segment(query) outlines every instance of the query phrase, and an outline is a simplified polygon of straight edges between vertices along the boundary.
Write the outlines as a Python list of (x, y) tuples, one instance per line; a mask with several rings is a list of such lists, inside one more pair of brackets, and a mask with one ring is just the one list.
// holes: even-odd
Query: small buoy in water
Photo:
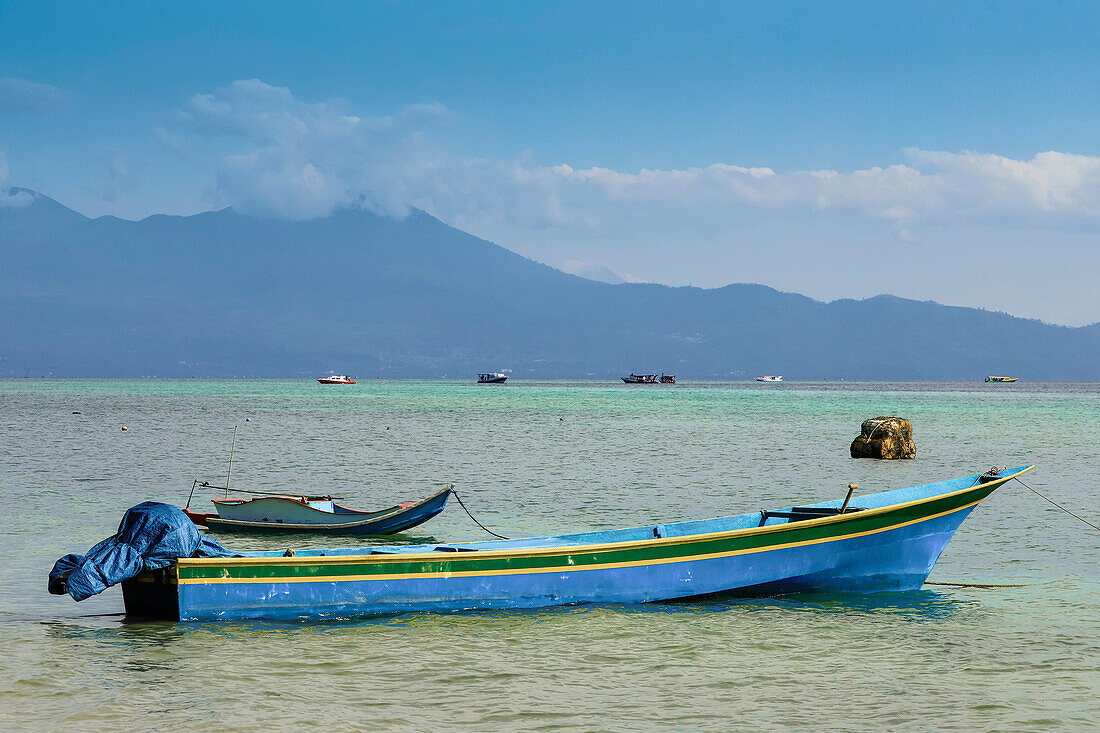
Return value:
[(126, 425), (122, 425), (121, 428), (122, 431), (128, 431), (128, 427)]
[(252, 418), (246, 418), (246, 422), (251, 422), (252, 420)]
[(564, 421), (564, 417), (559, 417), (559, 421)]

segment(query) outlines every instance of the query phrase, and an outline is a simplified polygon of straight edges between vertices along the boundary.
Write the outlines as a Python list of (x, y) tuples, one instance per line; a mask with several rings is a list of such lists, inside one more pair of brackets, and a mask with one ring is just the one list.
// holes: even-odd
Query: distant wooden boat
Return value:
[(291, 556), (282, 551), (248, 552), (236, 557), (180, 558), (164, 569), (145, 573), (122, 583), (127, 614), (190, 621), (248, 619), (322, 619), (365, 615), (543, 607), (584, 603), (643, 603), (713, 597), (716, 593), (761, 596), (798, 592), (858, 593), (919, 590), (947, 544), (968, 514), (997, 488), (1033, 466), (1022, 467), (860, 496), (850, 504), (852, 485), (846, 499), (710, 519), (526, 539), (424, 545), (298, 550)]
[[(280, 533), (305, 533), (359, 535), (393, 534), (422, 524), (443, 511), (454, 486), (450, 486), (419, 502), (404, 503), (383, 510), (371, 512), (352, 509), (336, 503), (331, 496), (264, 495), (251, 499), (214, 499), (217, 513), (205, 514), (189, 510), (190, 500), (183, 512), (197, 525), (207, 527), (210, 531)], [(225, 489), (202, 482), (198, 487), (221, 490)], [(235, 489), (231, 490), (244, 493), (257, 493)]]
[(504, 373), (480, 373), (478, 376), (478, 384), (498, 384), (506, 382), (508, 378)]
[(622, 381), (627, 384), (658, 384), (658, 374), (636, 374), (632, 373), (628, 376), (621, 377)]
[(1017, 381), (1019, 379), (1016, 377), (994, 376), (988, 376), (984, 379), (986, 383), (1009, 383)]
[(764, 376), (759, 376), (755, 378), (755, 381), (760, 382), (783, 382), (783, 376), (767, 375)]
[(331, 375), (333, 376), (319, 378), (315, 380), (322, 384), (357, 384), (349, 375)]

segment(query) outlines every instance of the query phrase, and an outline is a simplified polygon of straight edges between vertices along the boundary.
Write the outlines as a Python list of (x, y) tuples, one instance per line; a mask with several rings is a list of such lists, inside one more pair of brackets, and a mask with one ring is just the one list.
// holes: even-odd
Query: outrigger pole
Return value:
[(229, 490), (232, 467), (233, 460), (235, 449), (235, 439), (238, 426), (234, 426), (230, 460), (225, 490), (225, 499), (228, 499)]

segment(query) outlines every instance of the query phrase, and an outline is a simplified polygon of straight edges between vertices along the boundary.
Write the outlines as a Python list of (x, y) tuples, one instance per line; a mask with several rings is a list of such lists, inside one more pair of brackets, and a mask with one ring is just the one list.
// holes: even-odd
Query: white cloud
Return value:
[[(544, 188), (560, 201), (567, 197), (562, 188), (581, 189), (605, 202), (699, 208), (732, 205), (773, 209), (786, 208), (810, 211), (847, 210), (867, 217), (899, 222), (932, 217), (957, 217), (993, 213), (1043, 213), (1090, 217), (1100, 216), (1100, 157), (1047, 152), (1025, 162), (994, 155), (908, 150), (912, 163), (870, 168), (844, 173), (832, 170), (809, 170), (780, 173), (764, 168), (753, 169), (723, 164), (678, 170), (644, 170), (633, 174), (598, 168), (576, 170), (564, 164), (525, 172), (525, 178), (542, 179)], [(577, 216), (565, 216), (563, 220), (576, 220)]]
[(563, 262), (559, 269), (567, 273), (579, 276), (587, 279), (610, 284), (620, 284), (628, 281), (601, 263), (571, 259)]
[[(206, 138), (225, 138), (245, 144), (246, 149), (223, 158), (217, 180), (218, 191), (226, 201), (244, 211), (296, 219), (324, 216), (335, 208), (361, 200), (386, 213), (403, 214), (419, 195), (424, 182), (433, 181), (444, 188), (445, 180), (436, 181), (431, 142), (422, 134), (447, 113), (440, 105), (413, 105), (394, 116), (362, 117), (344, 112), (338, 103), (305, 103), (294, 98), (290, 90), (254, 80), (238, 81), (211, 94), (196, 95), (175, 115), (174, 124)], [(162, 132), (160, 138), (179, 146), (176, 136)]]
[(67, 104), (71, 97), (70, 92), (51, 85), (35, 83), (20, 79), (12, 78), (0, 79), (0, 110), (36, 113), (47, 113), (55, 110)]
[(98, 200), (106, 202), (116, 202), (120, 193), (127, 192), (135, 188), (138, 182), (137, 172), (131, 159), (121, 151), (104, 149), (100, 151), (101, 162), (106, 174), (99, 185), (95, 187), (95, 194)]
[(1100, 216), (1100, 157), (1062, 153), (1051, 151), (1040, 153), (1029, 160), (1017, 160), (998, 155), (969, 152), (957, 153), (908, 149), (907, 153), (914, 164), (935, 170), (943, 196), (955, 211), (973, 212), (986, 211), (1017, 211), (1090, 216)]
[(176, 125), (205, 137), (235, 140), (244, 148), (223, 158), (216, 185), (224, 200), (244, 210), (290, 218), (311, 218), (363, 199), (376, 210), (400, 215), (413, 205), (476, 232), (506, 229), (554, 230), (580, 237), (633, 219), (677, 222), (687, 237), (701, 228), (729, 226), (729, 220), (753, 211), (809, 216), (830, 212), (856, 219), (905, 227), (903, 238), (920, 222), (990, 216), (1100, 217), (1100, 157), (1045, 152), (1027, 161), (980, 153), (906, 150), (907, 162), (852, 171), (798, 170), (785, 172), (720, 163), (695, 168), (625, 172), (602, 168), (576, 169), (567, 164), (534, 166), (528, 154), (505, 160), (471, 158), (445, 151), (431, 136), (432, 127), (449, 117), (441, 105), (412, 105), (396, 115), (367, 117), (350, 113), (341, 102), (306, 103), (295, 98), (289, 89), (254, 80), (237, 81), (210, 94), (197, 94), (176, 114)]
[(0, 150), (0, 208), (20, 208), (29, 205), (33, 202), (33, 196), (29, 193), (25, 191), (12, 191), (8, 186), (9, 168), (5, 154)]

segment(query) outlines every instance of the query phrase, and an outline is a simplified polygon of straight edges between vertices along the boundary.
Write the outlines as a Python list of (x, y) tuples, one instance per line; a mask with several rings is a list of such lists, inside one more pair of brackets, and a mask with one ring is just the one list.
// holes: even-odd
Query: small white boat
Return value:
[(506, 382), (508, 378), (504, 373), (480, 373), (478, 376), (478, 384), (498, 384)]
[(322, 384), (357, 384), (349, 375), (331, 375), (333, 376), (318, 378), (317, 381)]
[(759, 376), (755, 378), (755, 381), (760, 382), (780, 382), (784, 379), (782, 376), (767, 375), (763, 376)]

